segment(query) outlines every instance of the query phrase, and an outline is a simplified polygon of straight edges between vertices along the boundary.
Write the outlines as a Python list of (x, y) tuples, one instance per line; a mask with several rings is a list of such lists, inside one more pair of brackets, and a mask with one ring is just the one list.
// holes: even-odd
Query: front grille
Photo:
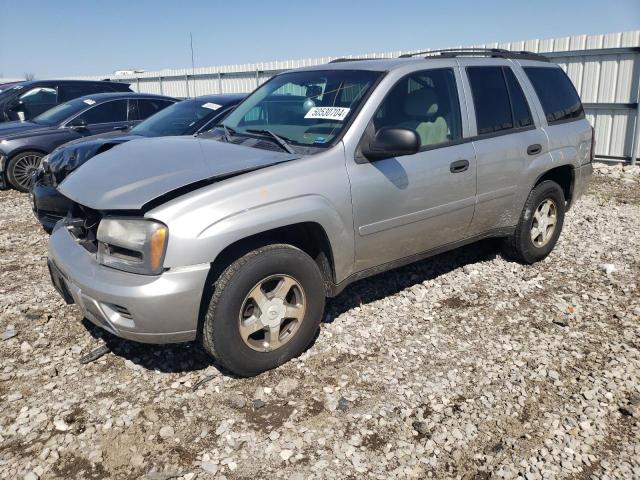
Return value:
[(73, 202), (73, 205), (62, 222), (65, 226), (76, 239), (81, 246), (91, 253), (96, 253), (98, 248), (97, 237), (97, 229), (102, 216), (100, 212)]

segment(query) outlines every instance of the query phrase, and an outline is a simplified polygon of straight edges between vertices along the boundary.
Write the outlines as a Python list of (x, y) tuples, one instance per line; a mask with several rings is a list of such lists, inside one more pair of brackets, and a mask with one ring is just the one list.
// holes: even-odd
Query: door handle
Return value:
[(469, 161), (467, 160), (459, 160), (450, 164), (450, 172), (453, 173), (458, 173), (466, 171), (469, 167)]
[(542, 150), (542, 146), (539, 144), (533, 144), (527, 147), (527, 154), (530, 155), (535, 155), (539, 154)]

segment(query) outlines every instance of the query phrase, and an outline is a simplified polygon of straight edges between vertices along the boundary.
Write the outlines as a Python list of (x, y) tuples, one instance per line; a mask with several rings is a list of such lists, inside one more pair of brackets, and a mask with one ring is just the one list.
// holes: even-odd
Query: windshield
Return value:
[(84, 100), (76, 99), (56, 106), (46, 111), (33, 119), (32, 122), (45, 125), (57, 125), (73, 115), (80, 112), (89, 106), (95, 104), (95, 101), (91, 100)]
[(194, 133), (209, 120), (223, 112), (225, 108), (218, 104), (195, 99), (189, 99), (172, 105), (164, 109), (142, 122), (130, 131), (133, 134), (150, 137), (180, 135), (186, 135)]
[(3, 100), (8, 97), (12, 97), (17, 92), (24, 87), (10, 83), (8, 84), (0, 84), (0, 101)]
[(327, 71), (301, 71), (281, 74), (275, 77), (257, 90), (234, 110), (224, 121), (224, 125), (236, 134), (252, 135), (269, 131), (279, 136), (290, 144), (302, 146), (328, 147), (344, 128), (369, 90), (381, 74), (380, 72), (343, 70), (329, 70)]

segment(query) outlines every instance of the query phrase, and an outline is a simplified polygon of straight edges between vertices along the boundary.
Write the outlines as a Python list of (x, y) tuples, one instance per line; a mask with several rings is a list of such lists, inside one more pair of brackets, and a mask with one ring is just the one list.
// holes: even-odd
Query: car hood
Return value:
[(58, 128), (38, 124), (31, 122), (26, 122), (13, 121), (9, 122), (0, 123), (0, 138), (5, 139), (11, 139), (23, 136), (28, 136), (34, 134), (50, 132), (53, 129)]
[(127, 135), (122, 132), (110, 132), (106, 134), (87, 137), (69, 142), (53, 151), (48, 157), (48, 171), (53, 174), (57, 182), (61, 182), (67, 175), (82, 165), (97, 154), (105, 152), (115, 146), (129, 141), (141, 137), (137, 135)]
[(71, 173), (57, 189), (64, 195), (79, 204), (98, 210), (139, 210), (152, 201), (175, 190), (205, 181), (211, 181), (299, 158), (299, 155), (283, 153), (221, 142), (216, 140), (191, 137), (161, 137), (143, 139), (125, 144), (96, 156), (93, 161)]

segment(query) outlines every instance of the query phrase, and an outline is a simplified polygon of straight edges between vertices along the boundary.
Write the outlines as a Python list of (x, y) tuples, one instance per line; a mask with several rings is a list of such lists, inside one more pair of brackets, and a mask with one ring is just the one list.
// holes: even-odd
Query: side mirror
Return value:
[(69, 127), (73, 130), (79, 131), (86, 130), (87, 126), (87, 122), (85, 120), (81, 119), (75, 119), (71, 124), (70, 122)]
[(419, 152), (421, 144), (419, 135), (415, 130), (404, 128), (383, 127), (375, 133), (372, 139), (362, 145), (361, 149), (364, 156), (369, 160), (377, 160), (414, 154)]

